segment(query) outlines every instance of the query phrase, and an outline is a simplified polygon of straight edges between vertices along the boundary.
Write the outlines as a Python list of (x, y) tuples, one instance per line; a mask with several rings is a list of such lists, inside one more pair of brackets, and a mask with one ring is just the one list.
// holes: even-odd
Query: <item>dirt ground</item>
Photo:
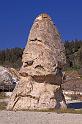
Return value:
[(62, 87), (65, 91), (71, 90), (69, 91), (75, 91), (82, 92), (82, 76), (80, 75), (79, 75), (78, 71), (73, 70), (71, 71), (67, 71), (65, 72), (66, 78), (67, 79), (63, 82)]
[(11, 111), (0, 111), (0, 124), (82, 124), (82, 113), (81, 115), (79, 114), (59, 114), (52, 112), (35, 112), (19, 111), (15, 112)]

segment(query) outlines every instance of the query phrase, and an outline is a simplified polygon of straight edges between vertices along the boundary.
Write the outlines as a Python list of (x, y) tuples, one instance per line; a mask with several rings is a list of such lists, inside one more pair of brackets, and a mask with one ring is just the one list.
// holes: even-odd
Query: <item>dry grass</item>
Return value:
[(82, 114), (82, 109), (77, 109), (79, 110), (73, 109), (67, 109), (63, 110), (59, 110), (60, 113), (69, 113), (78, 114)]
[(0, 110), (5, 110), (7, 105), (7, 103), (3, 102), (1, 102), (0, 105)]
[(43, 110), (39, 110), (35, 109), (33, 110), (15, 110), (18, 111), (24, 111), (37, 112), (54, 112), (58, 114), (67, 113), (78, 114), (82, 114), (82, 109), (77, 109), (79, 110), (73, 109), (49, 109), (45, 110), (47, 109)]
[(0, 99), (2, 99), (6, 98), (6, 96), (4, 92), (0, 92)]

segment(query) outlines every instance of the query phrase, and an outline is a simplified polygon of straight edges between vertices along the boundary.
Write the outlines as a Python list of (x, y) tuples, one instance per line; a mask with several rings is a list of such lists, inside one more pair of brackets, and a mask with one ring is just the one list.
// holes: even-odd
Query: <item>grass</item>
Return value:
[(80, 75), (80, 79), (82, 80), (82, 75)]
[(36, 109), (32, 110), (26, 110), (22, 109), (24, 110), (14, 110), (17, 111), (23, 111), (36, 112), (51, 112), (60, 114), (64, 113), (77, 114), (82, 114), (82, 109), (77, 109), (79, 110), (73, 109), (51, 109), (39, 110)]
[(0, 92), (0, 99), (2, 99), (6, 98), (6, 96), (4, 92)]
[[(26, 109), (20, 110), (13, 110), (16, 111), (22, 111), (35, 112), (49, 112), (47, 113), (51, 112), (59, 114), (67, 113), (74, 114), (82, 114), (82, 109), (72, 109), (68, 108), (66, 109), (47, 109), (41, 110), (43, 109), (39, 110), (38, 109), (30, 110), (24, 110)], [(7, 103), (3, 102), (1, 103), (0, 104), (0, 110), (5, 110), (7, 105)], [(11, 109), (10, 111), (12, 111)]]
[(64, 69), (64, 71), (79, 71), (80, 67), (78, 66), (74, 66), (76, 67), (69, 67)]
[[(2, 110), (6, 109), (7, 103), (5, 102), (0, 102), (0, 110)], [(0, 99), (4, 99), (7, 98), (4, 92), (0, 92)]]
[(66, 110), (61, 109), (60, 111), (59, 109), (59, 113), (67, 113), (78, 114), (82, 114), (82, 109), (77, 109), (79, 110), (73, 109), (64, 109)]
[(82, 114), (82, 109), (77, 110), (73, 109), (62, 109), (54, 110), (56, 109), (52, 109), (50, 110), (40, 110), (40, 112), (55, 112), (59, 114), (63, 113), (67, 113), (78, 114)]
[(3, 102), (1, 102), (0, 105), (0, 110), (5, 110), (7, 105), (7, 103)]

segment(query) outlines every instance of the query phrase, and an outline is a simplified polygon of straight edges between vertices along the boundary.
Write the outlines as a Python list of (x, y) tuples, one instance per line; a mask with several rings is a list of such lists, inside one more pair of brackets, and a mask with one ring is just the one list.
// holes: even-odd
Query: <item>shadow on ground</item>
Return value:
[(76, 102), (74, 103), (68, 103), (67, 106), (68, 108), (75, 109), (82, 109), (82, 102)]

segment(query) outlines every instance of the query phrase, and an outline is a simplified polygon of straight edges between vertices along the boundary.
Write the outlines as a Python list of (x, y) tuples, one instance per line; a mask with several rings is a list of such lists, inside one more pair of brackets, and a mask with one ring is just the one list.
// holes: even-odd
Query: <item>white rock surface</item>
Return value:
[(8, 110), (24, 110), (43, 109), (62, 108), (66, 108), (65, 98), (64, 97), (61, 87), (61, 85), (63, 81), (63, 76), (62, 69), (66, 61), (65, 59), (64, 48), (64, 47), (59, 34), (50, 17), (46, 14), (42, 14), (36, 18), (32, 27), (29, 35), (28, 42), (23, 53), (23, 55), (22, 60), (23, 64), (20, 70), (21, 78), (21, 79), (17, 85), (16, 86), (15, 90), (14, 90), (9, 103), (7, 107)]
[(0, 84), (13, 84), (13, 82), (17, 82), (18, 81), (20, 77), (17, 71), (13, 68), (6, 68), (2, 66), (0, 66)]

